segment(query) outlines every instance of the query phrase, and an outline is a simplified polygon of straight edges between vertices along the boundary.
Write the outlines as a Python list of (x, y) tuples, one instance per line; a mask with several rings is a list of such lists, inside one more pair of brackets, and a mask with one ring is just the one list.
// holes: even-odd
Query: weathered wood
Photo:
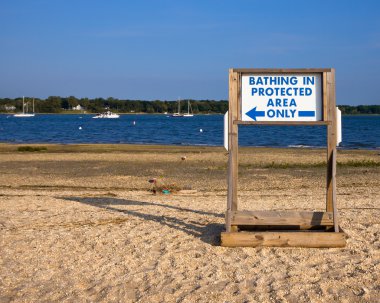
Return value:
[(227, 183), (227, 203), (226, 222), (225, 227), (227, 232), (231, 232), (231, 212), (233, 196), (233, 177), (231, 172), (232, 170), (231, 166), (232, 160), (232, 155), (233, 154), (229, 153), (228, 158), (228, 164)]
[[(228, 175), (228, 187), (226, 221), (226, 233), (222, 233), (222, 246), (281, 246), (304, 247), (343, 247), (346, 243), (346, 233), (339, 231), (336, 201), (336, 142), (337, 138), (336, 127), (335, 94), (335, 69), (230, 69), (229, 74), (229, 152)], [(326, 199), (326, 212), (296, 212), (244, 211), (238, 211), (237, 191), (238, 183), (238, 125), (327, 125), (327, 176)], [(241, 75), (250, 74), (267, 74), (290, 73), (297, 74), (318, 73), (322, 74), (322, 108), (323, 114), (322, 121), (286, 121), (282, 122), (260, 121), (242, 121), (241, 104)], [(250, 232), (238, 231), (239, 227), (243, 229), (255, 229)], [(294, 231), (284, 230), (289, 228)], [(262, 233), (261, 229), (267, 230)]]
[(233, 123), (238, 117), (238, 104), (237, 100), (238, 96), (237, 97), (238, 89), (238, 73), (233, 73), (232, 77), (233, 85), (234, 89), (233, 90), (235, 95), (232, 99), (231, 110), (232, 108), (231, 114), (231, 118), (229, 122), (230, 123), (231, 149), (230, 149), (232, 164), (232, 169), (231, 174), (233, 178), (232, 183), (233, 181), (233, 186), (232, 205), (231, 210), (237, 210), (237, 198), (238, 176), (238, 127)]
[[(229, 79), (229, 124), (228, 122), (229, 131), (228, 129), (229, 135), (228, 139), (229, 141), (229, 151), (228, 174), (228, 185), (227, 206), (227, 210), (237, 210), (237, 195), (238, 173), (238, 126), (233, 123), (233, 121), (237, 120), (238, 116), (238, 73), (234, 72), (230, 68)], [(231, 221), (227, 214), (226, 221), (226, 230), (231, 232)]]
[(327, 126), (327, 164), (326, 197), (326, 212), (333, 212), (333, 190), (334, 186), (333, 177), (333, 167), (335, 164), (333, 160), (333, 153), (336, 148), (337, 137), (336, 128), (336, 116), (335, 93), (335, 73), (332, 68), (332, 72), (327, 73), (327, 81), (328, 107), (327, 113), (328, 119), (332, 123)]
[(235, 68), (234, 67), (233, 72), (242, 73), (265, 73), (269, 74), (282, 73), (318, 73), (329, 72), (333, 69), (327, 68), (312, 68), (296, 69), (298, 68), (292, 69), (287, 68), (285, 69), (278, 69), (258, 68)]
[(338, 214), (336, 196), (336, 152), (337, 154), (336, 147), (333, 151), (333, 155), (332, 164), (333, 165), (332, 172), (332, 189), (333, 193), (332, 194), (333, 214), (334, 230), (335, 232), (339, 232), (338, 218)]
[(233, 122), (235, 125), (235, 121), (238, 120), (242, 120), (242, 114), (241, 107), (242, 103), (241, 88), (242, 90), (241, 84), (242, 82), (241, 73), (237, 73), (238, 78), (237, 81), (237, 91), (238, 95), (237, 100), (237, 111), (236, 120), (234, 120)]
[(234, 124), (239, 125), (260, 125), (277, 126), (281, 125), (282, 126), (318, 126), (329, 125), (332, 123), (329, 121), (234, 121)]
[(227, 247), (256, 247), (260, 246), (283, 247), (302, 247), (315, 248), (344, 247), (346, 244), (346, 235), (343, 231), (337, 232), (294, 231), (290, 232), (284, 231), (285, 232), (223, 232), (221, 235), (221, 245)]
[(323, 115), (322, 120), (325, 121), (329, 120), (328, 119), (328, 95), (327, 76), (327, 72), (323, 72), (322, 75), (322, 97)]
[(275, 225), (282, 226), (280, 225), (293, 226), (300, 226), (305, 228), (315, 226), (333, 226), (333, 214), (330, 212), (311, 212), (303, 211), (299, 212), (293, 211), (230, 211), (231, 224), (236, 225)]

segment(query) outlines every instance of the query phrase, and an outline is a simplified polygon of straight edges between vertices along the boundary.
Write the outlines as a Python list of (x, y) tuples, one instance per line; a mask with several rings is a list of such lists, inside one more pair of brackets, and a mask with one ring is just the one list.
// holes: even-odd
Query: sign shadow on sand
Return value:
[[(165, 204), (142, 201), (138, 201), (109, 197), (83, 197), (68, 196), (64, 197), (56, 197), (65, 200), (78, 202), (103, 209), (108, 211), (126, 215), (157, 223), (183, 232), (194, 237), (198, 238), (204, 242), (211, 245), (220, 245), (220, 234), (224, 229), (224, 224), (212, 223), (202, 223), (204, 222), (208, 222), (210, 217), (220, 218), (224, 218), (224, 214), (220, 214), (216, 213), (186, 208)], [(165, 215), (148, 213), (124, 208), (127, 206), (140, 206), (147, 207), (151, 206), (158, 207), (170, 210), (172, 216), (164, 214)], [(200, 216), (196, 218), (185, 216), (190, 213)]]

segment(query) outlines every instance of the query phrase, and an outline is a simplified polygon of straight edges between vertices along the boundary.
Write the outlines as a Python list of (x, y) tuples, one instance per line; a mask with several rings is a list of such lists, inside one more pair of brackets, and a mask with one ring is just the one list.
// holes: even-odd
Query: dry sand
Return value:
[[(0, 145), (0, 302), (380, 302), (380, 266), (379, 151), (338, 151), (337, 194), (340, 216), (340, 224), (349, 236), (346, 247), (342, 249), (268, 248), (225, 248), (219, 246), (226, 205), (226, 152), (221, 148), (138, 146), (48, 146), (48, 151), (29, 153), (17, 152), (15, 145)], [(240, 151), (239, 203), (242, 209), (323, 210), (325, 186), (324, 150), (278, 149), (261, 149), (247, 148)], [(152, 195), (148, 180), (154, 177), (165, 184), (185, 190), (167, 195)]]

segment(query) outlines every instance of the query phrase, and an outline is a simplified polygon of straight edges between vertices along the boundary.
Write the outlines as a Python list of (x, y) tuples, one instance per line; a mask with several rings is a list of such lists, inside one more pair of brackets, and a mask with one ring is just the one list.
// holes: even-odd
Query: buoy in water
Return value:
[(133, 125), (136, 125), (136, 121), (133, 121)]
[(203, 131), (203, 129), (198, 130), (202, 133)]
[(82, 130), (82, 128), (83, 127), (79, 126), (79, 130)]

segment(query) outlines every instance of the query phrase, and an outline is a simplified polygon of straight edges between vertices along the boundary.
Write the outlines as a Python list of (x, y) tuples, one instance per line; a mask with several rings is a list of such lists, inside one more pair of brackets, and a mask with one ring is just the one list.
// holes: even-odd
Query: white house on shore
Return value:
[(72, 110), (76, 110), (80, 111), (84, 109), (81, 105), (78, 104), (77, 106), (73, 106), (72, 109)]
[(16, 107), (13, 105), (5, 105), (4, 108), (6, 111), (12, 111), (16, 110)]

